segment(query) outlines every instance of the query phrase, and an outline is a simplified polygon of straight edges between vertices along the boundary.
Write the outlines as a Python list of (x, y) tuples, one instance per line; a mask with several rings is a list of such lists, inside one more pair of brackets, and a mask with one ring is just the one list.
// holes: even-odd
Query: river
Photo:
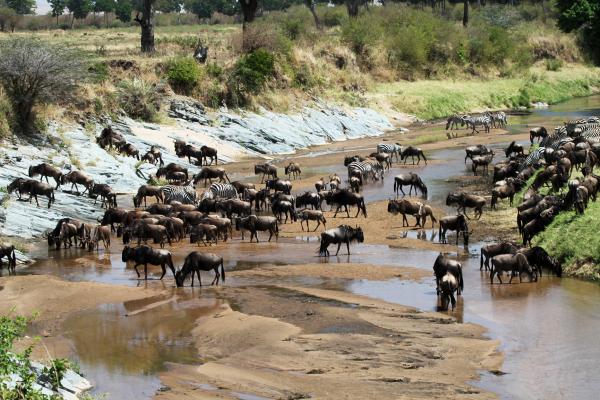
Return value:
[[(486, 326), (490, 337), (500, 341), (505, 360), (501, 371), (494, 373), (484, 372), (474, 385), (496, 393), (503, 399), (594, 399), (600, 387), (597, 371), (600, 366), (600, 349), (597, 338), (600, 331), (600, 285), (569, 278), (543, 277), (536, 283), (490, 285), (488, 274), (479, 271), (479, 242), (456, 254), (463, 263), (465, 290), (452, 314), (461, 322), (472, 322)], [(194, 290), (177, 291), (173, 289), (172, 299), (150, 313), (130, 313), (144, 306), (140, 303), (111, 305), (73, 315), (64, 324), (64, 333), (71, 341), (82, 368), (95, 384), (95, 393), (110, 392), (113, 398), (149, 398), (161, 386), (155, 372), (164, 369), (167, 362), (201, 363), (202, 359), (194, 354), (189, 336), (194, 320), (215, 308), (223, 300)], [(122, 264), (119, 251), (92, 256), (73, 250), (54, 252), (40, 246), (36, 255), (40, 260), (21, 273), (53, 274), (69, 280), (88, 280), (129, 285), (161, 285), (169, 289), (173, 280), (144, 283), (133, 279), (133, 272)], [(300, 277), (288, 279), (295, 284), (339, 289), (425, 310), (436, 310), (437, 300), (433, 278), (417, 282), (395, 279), (383, 281), (361, 280), (330, 280)], [(280, 265), (316, 262), (314, 239), (300, 237), (269, 244), (265, 243), (253, 246), (233, 241), (223, 253), (227, 269), (245, 269), (267, 264)], [(467, 174), (463, 149), (433, 151), (427, 156), (436, 161), (418, 169), (418, 173), (428, 183), (430, 200), (442, 208), (444, 198), (453, 185), (451, 177)], [(438, 252), (367, 244), (353, 247), (352, 256), (332, 257), (322, 262), (345, 262), (395, 265), (402, 259), (402, 265), (430, 269)], [(522, 132), (526, 127), (541, 124), (551, 128), (564, 120), (585, 115), (600, 115), (600, 96), (594, 96), (570, 101), (522, 116), (511, 116), (509, 122), (511, 132)], [(392, 179), (387, 178), (383, 184), (367, 186), (363, 192), (368, 202), (385, 199), (392, 193)], [(227, 285), (267, 285), (277, 283), (267, 278), (228, 278)], [(344, 167), (324, 169), (325, 173), (337, 172), (344, 177)], [(422, 240), (436, 240), (434, 231), (428, 230)], [(388, 176), (392, 176), (403, 169), (396, 166)], [(181, 264), (183, 254), (177, 254), (175, 264)]]

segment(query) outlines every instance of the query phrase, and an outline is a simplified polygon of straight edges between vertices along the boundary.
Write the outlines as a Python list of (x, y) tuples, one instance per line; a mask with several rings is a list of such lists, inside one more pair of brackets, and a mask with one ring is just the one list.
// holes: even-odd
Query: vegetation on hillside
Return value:
[[(153, 57), (145, 57), (140, 51), (140, 32), (135, 21), (115, 22), (112, 12), (99, 17), (103, 4), (73, 26), (88, 27), (67, 32), (60, 30), (41, 30), (57, 26), (57, 16), (21, 16), (17, 33), (0, 37), (0, 41), (9, 41), (17, 37), (34, 37), (45, 43), (77, 49), (87, 56), (89, 77), (77, 91), (75, 102), (57, 117), (88, 114), (117, 114), (121, 110), (138, 119), (159, 120), (161, 100), (174, 92), (193, 97), (213, 109), (222, 105), (255, 109), (262, 107), (279, 111), (302, 106), (316, 97), (356, 106), (369, 106), (380, 110), (411, 113), (425, 119), (443, 117), (453, 113), (481, 109), (526, 106), (535, 101), (554, 102), (593, 93), (600, 82), (600, 72), (586, 65), (575, 34), (564, 34), (556, 26), (557, 11), (534, 1), (521, 1), (515, 7), (488, 2), (485, 7), (471, 7), (468, 26), (463, 26), (463, 4), (449, 1), (434, 10), (422, 7), (422, 2), (402, 2), (361, 8), (357, 15), (349, 16), (347, 7), (291, 5), (298, 2), (263, 2), (263, 12), (242, 30), (232, 16), (242, 12), (236, 8), (226, 9), (227, 2), (193, 16), (173, 13), (181, 3), (155, 0), (152, 6), (165, 12), (154, 15), (155, 36)], [(6, 102), (0, 92), (0, 133), (15, 114), (7, 112)], [(199, 42), (208, 48), (208, 62), (196, 65), (192, 55)], [(134, 88), (136, 92), (126, 96), (126, 88)], [(94, 28), (109, 25), (118, 27), (111, 29)], [(198, 16), (206, 23), (190, 25), (199, 21)]]

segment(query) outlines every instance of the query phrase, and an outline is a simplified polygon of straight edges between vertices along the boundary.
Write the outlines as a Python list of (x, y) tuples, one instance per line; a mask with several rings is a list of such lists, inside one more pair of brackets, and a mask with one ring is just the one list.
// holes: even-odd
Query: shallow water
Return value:
[[(490, 284), (488, 274), (479, 271), (479, 244), (474, 244), (465, 252), (460, 248), (458, 255), (464, 267), (465, 290), (452, 314), (460, 321), (478, 323), (488, 328), (490, 337), (499, 339), (506, 358), (500, 375), (484, 372), (480, 381), (473, 384), (498, 393), (504, 399), (575, 399), (594, 398), (600, 387), (596, 372), (600, 364), (600, 349), (597, 338), (600, 327), (600, 285), (567, 278), (543, 277), (536, 283), (519, 283), (516, 278), (511, 285)], [(198, 317), (213, 311), (221, 302), (210, 289), (173, 290), (171, 297), (106, 306), (73, 315), (64, 324), (65, 335), (70, 338), (83, 370), (94, 381), (96, 393), (109, 392), (112, 398), (150, 398), (161, 385), (155, 373), (164, 369), (167, 362), (202, 363), (202, 357), (196, 353), (189, 334)], [(351, 254), (325, 259), (316, 256), (318, 244), (309, 236), (299, 236), (293, 239), (283, 239), (276, 243), (246, 244), (237, 239), (218, 251), (226, 261), (226, 270), (250, 269), (257, 266), (313, 263), (361, 263), (412, 266), (429, 270), (439, 252), (377, 245), (353, 245)], [(160, 286), (168, 289), (173, 287), (171, 272), (164, 281), (158, 281), (159, 272), (154, 267), (149, 274), (152, 279), (146, 282), (135, 279), (135, 272), (121, 261), (119, 246), (114, 246), (112, 254), (90, 255), (85, 251), (71, 250), (50, 251), (41, 245), (36, 256), (42, 259), (23, 273), (54, 274), (73, 281), (86, 280), (129, 285)], [(426, 310), (436, 310), (437, 302), (433, 278), (417, 282), (394, 279), (386, 281), (334, 281), (317, 278), (295, 277), (286, 279), (285, 283), (318, 287), (333, 287)], [(446, 194), (456, 185), (450, 178), (470, 172), (464, 162), (464, 149), (449, 149), (431, 152), (430, 159), (441, 161), (415, 167), (395, 167), (383, 183), (367, 185), (363, 193), (368, 202), (392, 197), (393, 176), (408, 169), (416, 171), (429, 186), (429, 200), (443, 207)], [(524, 116), (511, 116), (510, 122), (516, 132), (543, 122), (549, 128), (563, 120), (588, 115), (600, 115), (600, 96), (578, 99)], [(273, 285), (282, 283), (282, 279), (227, 277), (227, 285)], [(435, 230), (409, 231), (406, 237), (438, 243)], [(180, 266), (190, 247), (175, 251), (175, 264)], [(322, 169), (325, 175), (336, 171), (341, 177), (347, 174), (342, 164), (336, 170)], [(230, 393), (241, 399), (258, 399), (250, 393)], [(213, 276), (203, 273), (204, 280)]]

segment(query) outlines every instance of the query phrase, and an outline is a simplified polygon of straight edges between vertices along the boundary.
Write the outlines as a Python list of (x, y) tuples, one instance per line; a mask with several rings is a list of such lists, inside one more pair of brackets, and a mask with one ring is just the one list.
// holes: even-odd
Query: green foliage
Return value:
[(317, 11), (320, 21), (324, 27), (329, 27), (340, 26), (347, 18), (347, 12), (345, 8), (341, 6), (331, 7), (326, 7), (318, 7)]
[(562, 60), (558, 59), (548, 58), (550, 59), (546, 59), (546, 69), (549, 71), (558, 71), (562, 68), (563, 64)]
[(157, 120), (162, 101), (164, 96), (162, 88), (158, 85), (149, 83), (140, 79), (133, 79), (133, 80), (121, 82), (118, 88), (118, 102), (120, 107), (132, 118), (150, 122)]
[(54, 17), (58, 17), (62, 15), (66, 7), (66, 0), (49, 0), (49, 2), (48, 2), (51, 7), (51, 15)]
[(104, 62), (96, 62), (89, 67), (88, 70), (90, 74), (93, 81), (97, 83), (101, 83), (107, 81), (109, 78), (109, 70), (107, 64)]
[(34, 14), (36, 7), (36, 0), (5, 0), (6, 5), (14, 10), (18, 15)]
[(48, 377), (52, 386), (55, 391), (60, 387), (60, 383), (64, 376), (64, 375), (70, 367), (70, 362), (66, 359), (57, 358), (52, 360), (50, 366), (44, 367), (42, 373)]
[(82, 19), (86, 18), (89, 12), (92, 11), (92, 5), (91, 0), (67, 0), (66, 6), (72, 14), (75, 19)]
[(247, 94), (255, 94), (261, 91), (268, 79), (272, 77), (274, 73), (275, 61), (274, 55), (263, 49), (257, 49), (250, 53), (241, 57), (236, 63), (230, 76), (228, 84), (230, 92), (230, 102), (234, 105), (241, 105), (245, 103)]
[(567, 32), (576, 31), (580, 32), (582, 45), (588, 52), (596, 64), (600, 64), (600, 0), (556, 0), (556, 6), (559, 12), (558, 23), (559, 27)]
[(184, 49), (194, 49), (198, 43), (198, 39), (196, 36), (188, 35), (177, 35), (175, 36), (168, 36), (160, 37), (156, 39), (156, 44), (160, 45), (161, 44), (175, 44), (179, 46)]
[(131, 0), (116, 0), (115, 10), (115, 14), (118, 20), (123, 21), (121, 22), (127, 23), (131, 21), (131, 15), (133, 11), (133, 5)]
[(342, 28), (342, 39), (357, 55), (364, 55), (370, 47), (374, 46), (379, 38), (381, 33), (379, 29), (380, 27), (376, 25), (371, 25), (369, 20), (369, 15), (363, 15), (362, 17), (347, 19)]
[(214, 62), (206, 64), (206, 71), (209, 76), (215, 78), (219, 79), (223, 76), (224, 72), (223, 68)]
[(515, 44), (513, 40), (506, 30), (496, 25), (491, 27), (485, 27), (478, 31), (476, 35), (473, 35), (470, 41), (470, 51), (469, 58), (471, 62), (480, 65), (502, 65), (504, 62), (512, 57), (515, 51)]
[(195, 59), (191, 57), (179, 57), (170, 60), (167, 64), (166, 71), (168, 82), (175, 92), (185, 94), (190, 94), (196, 87), (201, 76), (201, 70)]

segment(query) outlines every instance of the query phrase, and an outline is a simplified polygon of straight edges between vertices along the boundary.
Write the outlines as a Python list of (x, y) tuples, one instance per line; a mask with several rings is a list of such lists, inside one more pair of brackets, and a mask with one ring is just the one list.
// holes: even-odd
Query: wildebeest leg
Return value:
[(341, 205), (338, 205), (335, 212), (333, 217), (335, 218), (341, 207)]
[(359, 215), (361, 211), (361, 210), (360, 206), (357, 206), (357, 213), (354, 218), (357, 218)]
[(35, 199), (37, 207), (39, 207), (39, 204), (37, 194), (32, 194), (31, 196), (30, 194), (30, 199), (31, 201), (31, 197), (32, 195)]
[(218, 267), (216, 267), (214, 268), (215, 276), (212, 282), (211, 281), (211, 286), (215, 284), (215, 281), (218, 287), (218, 283), (220, 275), (218, 271)]
[(138, 269), (137, 268), (137, 266), (140, 264), (135, 264), (134, 267), (134, 269), (138, 277), (139, 280), (140, 276)]
[[(313, 231), (314, 232), (317, 230), (321, 223), (319, 219), (317, 219), (317, 225)], [(308, 222), (307, 220), (307, 224), (308, 226)]]
[(162, 275), (160, 276), (160, 280), (164, 279), (163, 278), (166, 273), (166, 268), (164, 260), (161, 264), (162, 271)]
[(403, 188), (401, 184), (400, 187), (399, 185), (400, 191), (401, 191), (403, 196), (406, 196), (405, 191), (404, 193)]
[(402, 215), (403, 217), (403, 227), (405, 226), (409, 226), (408, 220), (407, 219), (406, 214), (403, 213)]
[(200, 288), (202, 285), (201, 280), (200, 269), (198, 269), (199, 270), (196, 270), (197, 277), (198, 277), (199, 284)]
[(346, 241), (347, 250), (347, 254), (350, 255), (349, 245), (349, 241)]
[[(46, 174), (45, 178), (48, 184), (49, 184), (48, 176)], [(40, 177), (40, 182), (42, 180)]]
[(341, 247), (342, 242), (339, 242), (338, 245), (337, 250), (335, 255), (337, 256)]

